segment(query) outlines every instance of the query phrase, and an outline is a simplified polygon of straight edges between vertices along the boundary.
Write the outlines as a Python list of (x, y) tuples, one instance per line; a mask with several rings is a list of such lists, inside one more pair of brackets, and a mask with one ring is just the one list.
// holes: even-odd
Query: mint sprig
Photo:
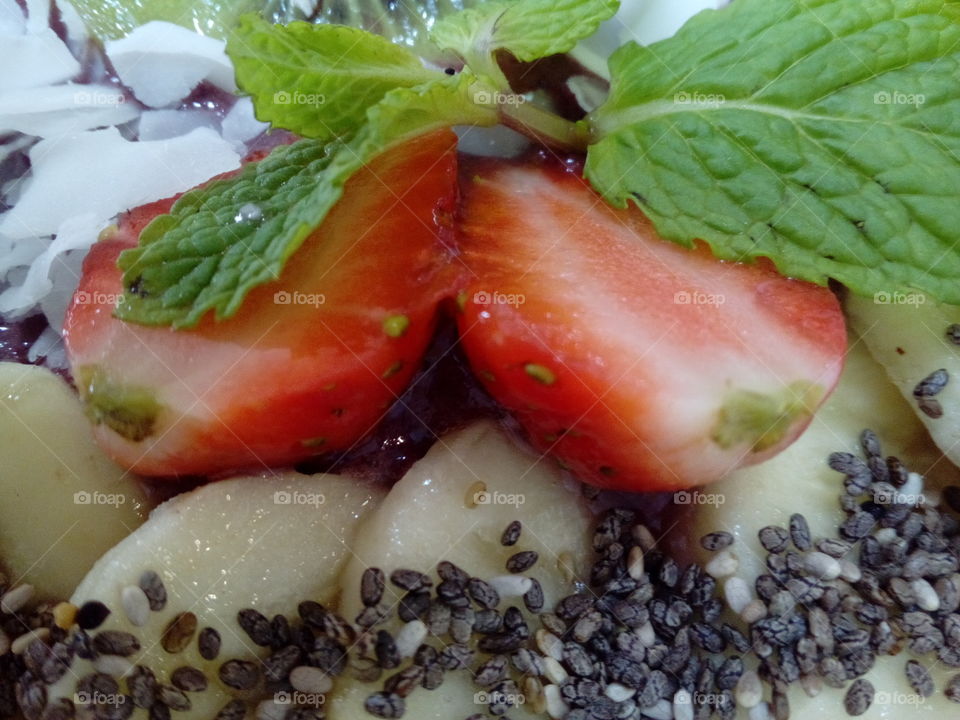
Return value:
[(673, 37), (648, 47), (625, 45), (610, 60), (612, 83), (609, 100), (588, 119), (597, 142), (589, 147), (585, 174), (597, 190), (615, 206), (637, 203), (652, 220), (661, 236), (687, 245), (702, 238), (721, 259), (744, 260), (769, 256), (783, 273), (822, 284), (833, 277), (862, 295), (917, 287), (946, 302), (960, 303), (960, 248), (957, 243), (960, 212), (960, 2), (930, 0), (738, 0), (725, 10), (698, 14)]
[[(645, 48), (630, 42), (610, 57), (611, 91), (608, 100), (580, 123), (573, 124), (527, 98), (514, 97), (497, 61), (502, 50), (525, 62), (569, 49), (617, 10), (617, 0), (495, 0), (437, 22), (430, 36), (440, 49), (458, 55), (465, 66), (454, 78), (425, 66), (411, 51), (359, 30), (339, 26), (273, 25), (246, 19), (228, 43), (242, 88), (253, 96), (258, 116), (312, 139), (282, 149), (236, 176), (192, 191), (144, 231), (139, 247), (120, 256), (128, 298), (117, 314), (134, 322), (190, 327), (209, 311), (222, 320), (234, 314), (251, 288), (278, 278), (287, 262), (339, 198), (348, 178), (381, 151), (439, 127), (504, 123), (550, 146), (587, 153), (586, 176), (613, 205), (638, 204), (664, 237), (688, 246), (700, 238), (721, 258), (742, 260), (769, 256), (785, 274), (824, 284), (833, 277), (862, 294), (919, 288), (942, 301), (960, 304), (960, 245), (954, 241), (960, 211), (960, 0), (737, 0), (725, 9), (700, 13), (671, 38)], [(254, 224), (242, 219), (252, 206), (263, 213)]]
[(329, 140), (354, 132), (363, 122), (367, 109), (381, 100), (388, 91), (398, 87), (414, 87), (437, 77), (437, 72), (426, 69), (418, 56), (382, 37), (351, 27), (294, 22), (285, 26), (273, 25), (252, 14), (242, 19), (238, 29), (228, 40), (227, 50), (235, 66), (238, 85), (253, 97), (258, 118), (306, 137)]

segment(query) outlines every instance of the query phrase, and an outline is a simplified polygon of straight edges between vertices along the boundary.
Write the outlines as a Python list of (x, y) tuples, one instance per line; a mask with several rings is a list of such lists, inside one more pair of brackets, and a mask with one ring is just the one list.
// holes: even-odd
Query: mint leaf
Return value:
[(367, 109), (381, 100), (387, 92), (397, 87), (414, 87), (437, 77), (439, 73), (426, 69), (417, 56), (408, 50), (385, 39), (356, 28), (295, 22), (285, 26), (273, 25), (251, 14), (242, 18), (239, 27), (228, 39), (227, 51), (235, 66), (239, 86), (253, 97), (258, 118), (306, 137), (327, 140), (353, 132), (363, 120)]
[(337, 202), (349, 177), (377, 154), (430, 131), (458, 124), (493, 125), (498, 121), (495, 112), (472, 103), (474, 77), (466, 73), (453, 77), (445, 77), (413, 89), (401, 88), (390, 91), (365, 113), (365, 124), (349, 142), (324, 143), (308, 139), (274, 150), (265, 160), (248, 165), (232, 178), (215, 181), (182, 195), (169, 214), (156, 218), (141, 234), (139, 246), (121, 253), (119, 265), (123, 272), (124, 298), (115, 311), (120, 319), (151, 325), (194, 326), (210, 310), (218, 320), (233, 316), (251, 288), (278, 279), (286, 263)]
[(944, 301), (960, 304), (960, 250), (955, 240), (960, 221), (960, 108), (956, 83), (960, 72), (960, 1), (950, 0), (738, 0), (724, 10), (701, 12), (672, 38), (646, 47), (626, 45), (611, 57), (612, 88), (609, 100), (588, 119), (597, 142), (589, 148), (585, 174), (607, 200), (621, 207), (632, 201), (646, 211), (663, 237), (688, 245), (703, 238), (721, 258), (739, 260), (770, 256), (782, 273), (822, 284), (833, 277), (862, 294), (916, 287)]
[(570, 51), (579, 40), (593, 34), (603, 21), (613, 16), (619, 7), (619, 0), (495, 0), (440, 20), (433, 28), (430, 37), (440, 49), (457, 52), (473, 66), (478, 58), (488, 58), (495, 50), (506, 49), (523, 62)]

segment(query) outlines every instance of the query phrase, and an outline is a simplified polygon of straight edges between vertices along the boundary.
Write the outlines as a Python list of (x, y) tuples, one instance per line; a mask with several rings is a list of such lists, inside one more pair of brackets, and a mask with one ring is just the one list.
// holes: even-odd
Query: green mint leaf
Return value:
[(252, 287), (276, 280), (291, 257), (339, 199), (348, 178), (379, 153), (427, 132), (457, 124), (496, 125), (496, 112), (472, 103), (475, 79), (466, 72), (454, 77), (444, 77), (419, 87), (393, 89), (365, 113), (365, 124), (350, 141), (325, 144), (316, 140), (304, 140), (277, 149), (261, 162), (248, 164), (236, 176), (212, 182), (182, 195), (169, 214), (156, 218), (141, 234), (139, 246), (121, 253), (119, 265), (123, 272), (124, 298), (115, 311), (120, 319), (150, 325), (168, 325), (178, 328), (193, 327), (210, 310), (218, 320), (233, 316)]
[(382, 37), (351, 27), (294, 22), (284, 26), (271, 24), (253, 15), (242, 17), (239, 27), (228, 39), (227, 51), (235, 66), (239, 86), (253, 97), (257, 118), (309, 138), (328, 140), (353, 132), (363, 120), (367, 109), (381, 100), (388, 91), (398, 87), (414, 87), (437, 77), (440, 73), (426, 69), (416, 54)]
[(481, 70), (472, 66), (479, 57), (484, 62), (498, 49), (510, 51), (520, 61), (530, 61), (571, 50), (578, 41), (593, 34), (603, 21), (613, 16), (619, 7), (619, 0), (495, 0), (440, 20), (433, 28), (430, 37), (439, 48), (456, 52), (469, 62), (474, 70)]
[(737, 0), (724, 10), (699, 13), (670, 39), (645, 47), (626, 45), (611, 57), (612, 88), (609, 100), (588, 119), (597, 142), (589, 148), (585, 173), (605, 199), (620, 207), (632, 200), (650, 216), (661, 235), (685, 245), (702, 238), (721, 258), (739, 260), (770, 256), (782, 273), (822, 284), (833, 277), (862, 294), (918, 287), (947, 302), (960, 304), (960, 249), (955, 240), (960, 221), (960, 107), (960, 2), (956, 0)]

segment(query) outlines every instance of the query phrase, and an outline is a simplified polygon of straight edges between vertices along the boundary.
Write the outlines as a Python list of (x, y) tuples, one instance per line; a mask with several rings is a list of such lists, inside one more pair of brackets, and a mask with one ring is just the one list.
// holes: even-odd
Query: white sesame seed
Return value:
[(681, 688), (675, 694), (673, 700), (673, 716), (674, 720), (693, 720), (694, 716), (694, 711), (691, 694), (688, 690)]
[(733, 575), (739, 570), (739, 562), (736, 556), (730, 550), (726, 549), (717, 553), (706, 565), (704, 569), (708, 574), (717, 579)]
[(842, 571), (842, 566), (836, 559), (820, 551), (814, 551), (807, 554), (804, 558), (804, 566), (807, 571), (816, 578), (827, 581), (834, 580), (840, 576)]
[(532, 579), (520, 575), (505, 575), (501, 576), (496, 576), (488, 580), (488, 584), (492, 586), (502, 598), (515, 597), (521, 597), (529, 591), (532, 586)]
[(544, 629), (538, 629), (535, 635), (537, 646), (544, 655), (552, 657), (558, 661), (562, 660), (563, 656), (563, 642), (554, 634)]
[(928, 612), (934, 612), (940, 609), (940, 598), (931, 584), (926, 580), (921, 577), (910, 582), (910, 586), (917, 604), (920, 609)]
[(924, 490), (924, 480), (923, 476), (915, 472), (909, 472), (907, 481), (898, 491), (898, 495), (909, 496), (905, 499), (913, 501), (913, 504), (917, 504), (921, 495), (925, 495)]
[(419, 620), (414, 620), (405, 624), (397, 633), (395, 639), (396, 648), (400, 658), (405, 658), (412, 657), (427, 636), (428, 630), (425, 624)]
[(144, 626), (150, 618), (150, 607), (149, 600), (143, 590), (138, 585), (128, 585), (121, 590), (121, 602), (125, 615), (132, 625), (139, 627)]
[(737, 576), (733, 576), (726, 579), (723, 586), (725, 599), (728, 605), (732, 611), (739, 614), (747, 607), (753, 598), (751, 590), (748, 584), (744, 578)]
[(644, 552), (648, 552), (656, 545), (656, 541), (649, 529), (645, 525), (639, 524), (634, 526), (633, 527), (631, 533), (634, 540), (641, 548)]
[(614, 682), (607, 685), (605, 689), (605, 693), (607, 697), (616, 702), (622, 702), (628, 700), (636, 694), (636, 688), (630, 688), (619, 683)]
[(545, 677), (553, 683), (559, 685), (567, 680), (568, 674), (561, 664), (552, 657), (548, 656), (543, 659)]
[(290, 684), (297, 690), (304, 693), (317, 694), (323, 694), (329, 692), (332, 688), (333, 684), (331, 678), (323, 671), (318, 668), (307, 666), (298, 666), (291, 671), (289, 677)]
[(814, 674), (809, 674), (807, 675), (802, 675), (800, 679), (800, 684), (807, 696), (812, 698), (818, 696), (823, 687), (823, 681), (821, 676)]
[(288, 703), (280, 704), (270, 698), (261, 702), (256, 706), (255, 715), (256, 720), (283, 720), (290, 706)]
[(569, 711), (569, 707), (562, 698), (559, 687), (553, 683), (544, 687), (544, 694), (546, 702), (546, 709), (549, 716), (555, 720), (565, 717)]
[(897, 532), (895, 528), (881, 528), (874, 533), (874, 538), (881, 544), (887, 544), (898, 537)]
[(16, 655), (22, 654), (31, 643), (35, 640), (46, 640), (50, 634), (49, 628), (41, 628), (33, 630), (18, 637), (13, 640), (10, 646), (10, 651)]
[(752, 708), (758, 705), (763, 699), (763, 687), (758, 674), (755, 671), (749, 670), (743, 673), (739, 679), (735, 687), (734, 694), (737, 704), (745, 708)]
[(130, 660), (124, 657), (116, 655), (99, 655), (93, 662), (93, 668), (98, 672), (118, 677), (125, 677), (133, 670), (134, 666)]
[(646, 647), (652, 647), (657, 642), (656, 632), (651, 622), (648, 621), (634, 631), (639, 638), (641, 643)]
[(665, 699), (661, 699), (654, 706), (643, 709), (643, 716), (652, 720), (673, 720), (674, 716), (673, 704), (669, 701)]
[(22, 608), (34, 596), (34, 587), (29, 584), (22, 584), (7, 591), (0, 599), (0, 611), (6, 614), (13, 614)]
[(742, 620), (748, 624), (751, 624), (766, 617), (767, 613), (767, 606), (760, 600), (755, 598), (746, 605), (740, 614)]
[(862, 578), (862, 572), (859, 566), (853, 561), (847, 559), (843, 559), (839, 561), (841, 568), (840, 578), (849, 583), (854, 583), (859, 582)]
[(639, 546), (635, 546), (630, 549), (628, 556), (627, 567), (628, 573), (633, 580), (641, 580), (644, 574), (644, 555), (642, 550)]
[(752, 707), (749, 711), (748, 716), (749, 720), (773, 720), (773, 716), (768, 703), (764, 702)]

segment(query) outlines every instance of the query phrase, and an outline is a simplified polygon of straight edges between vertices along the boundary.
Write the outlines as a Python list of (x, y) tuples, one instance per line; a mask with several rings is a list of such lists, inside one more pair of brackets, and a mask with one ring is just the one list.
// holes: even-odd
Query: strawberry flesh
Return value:
[(490, 392), (516, 415), (539, 450), (554, 454), (583, 479), (597, 485), (629, 490), (676, 489), (714, 481), (740, 466), (768, 458), (793, 442), (838, 380), (846, 347), (844, 320), (836, 297), (827, 289), (783, 277), (767, 261), (750, 265), (719, 261), (702, 245), (690, 250), (661, 239), (638, 209), (618, 210), (606, 205), (581, 176), (579, 163), (540, 158), (531, 161), (461, 160), (461, 205), (457, 239), (470, 277), (460, 296), (460, 335), (470, 362)]
[(211, 474), (292, 464), (318, 454), (352, 447), (374, 427), (418, 368), (434, 329), (439, 301), (452, 293), (456, 283), (451, 264), (452, 218), (457, 200), (455, 135), (443, 130), (386, 152), (350, 179), (340, 201), (275, 281), (252, 290), (235, 316), (217, 323), (208, 313), (196, 328), (177, 331), (122, 322), (111, 314), (123, 286), (116, 262), (121, 251), (135, 245), (141, 228), (155, 215), (167, 211), (172, 201), (163, 201), (127, 214), (113, 233), (95, 245), (85, 261), (82, 282), (67, 315), (65, 334), (72, 371), (95, 427), (96, 440), (122, 465), (144, 475), (169, 476)]

